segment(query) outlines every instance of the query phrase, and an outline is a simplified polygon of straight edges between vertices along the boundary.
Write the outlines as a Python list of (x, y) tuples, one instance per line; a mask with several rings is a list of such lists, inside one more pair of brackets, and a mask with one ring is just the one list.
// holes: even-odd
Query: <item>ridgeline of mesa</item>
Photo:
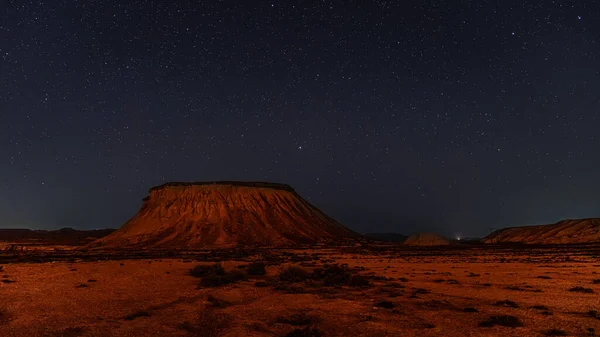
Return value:
[[(241, 246), (265, 246), (270, 247), (333, 242), (348, 242), (365, 237), (347, 228), (302, 198), (290, 185), (264, 182), (214, 181), (210, 182), (172, 182), (152, 187), (137, 214), (117, 230), (79, 231), (68, 229), (53, 231), (34, 231), (23, 229), (0, 229), (0, 241), (9, 242), (47, 243), (80, 245), (88, 243), (86, 248), (182, 249), (227, 248)], [(576, 244), (600, 242), (600, 218), (565, 220), (554, 224), (505, 228), (496, 231), (480, 240), (481, 243), (492, 244), (514, 243), (525, 244)], [(407, 246), (442, 246), (456, 243), (433, 233), (417, 234), (407, 237), (394, 233), (374, 233), (365, 235), (372, 240), (402, 242)]]

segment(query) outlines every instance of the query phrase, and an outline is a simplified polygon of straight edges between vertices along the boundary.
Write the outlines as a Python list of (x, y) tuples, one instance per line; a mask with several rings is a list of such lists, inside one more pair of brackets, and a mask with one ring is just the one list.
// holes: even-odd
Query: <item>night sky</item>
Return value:
[(116, 228), (137, 212), (150, 187), (172, 181), (246, 180), (288, 183), (313, 204), (356, 231), (409, 233), (434, 230), (446, 235), (485, 235), (492, 228), (559, 221), (564, 218), (600, 217), (600, 19), (600, 4), (593, 0), (573, 1), (173, 1), (59, 0), (48, 1), (0, 0), (0, 227), (57, 228)]

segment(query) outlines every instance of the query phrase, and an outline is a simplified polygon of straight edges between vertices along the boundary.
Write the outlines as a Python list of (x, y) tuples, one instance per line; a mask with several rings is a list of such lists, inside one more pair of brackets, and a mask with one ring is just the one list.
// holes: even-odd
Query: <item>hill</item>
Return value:
[(554, 224), (516, 227), (505, 228), (498, 230), (483, 238), (483, 242), (488, 243), (512, 243), (535, 244), (563, 244), (586, 243), (600, 242), (600, 218), (593, 218), (591, 219), (586, 219), (564, 220)]
[(172, 249), (196, 249), (214, 247), (256, 246), (281, 246), (307, 243), (328, 242), (360, 237), (306, 201), (288, 185), (258, 182), (240, 182), (222, 181), (218, 182), (184, 183), (174, 182), (151, 188), (138, 213), (115, 232), (90, 244), (89, 248), (149, 248)]
[(450, 241), (439, 235), (434, 233), (418, 233), (420, 234), (415, 234), (408, 237), (403, 243), (404, 245), (413, 246), (436, 246), (449, 245)]
[(408, 236), (396, 233), (367, 233), (363, 235), (364, 237), (379, 241), (394, 242), (403, 242), (407, 237)]
[(113, 232), (115, 229), (89, 230), (77, 230), (70, 228), (63, 228), (58, 230), (41, 230), (19, 229), (0, 229), (0, 242), (24, 244), (37, 244), (60, 245), (81, 245), (86, 244), (94, 240), (105, 236)]

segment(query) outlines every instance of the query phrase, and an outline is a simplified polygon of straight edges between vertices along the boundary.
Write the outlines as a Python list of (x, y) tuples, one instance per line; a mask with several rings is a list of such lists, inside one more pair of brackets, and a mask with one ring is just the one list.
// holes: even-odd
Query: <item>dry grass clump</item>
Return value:
[(216, 311), (215, 309), (209, 308), (205, 308), (199, 312), (196, 320), (194, 323), (186, 321), (180, 324), (179, 328), (188, 332), (188, 335), (202, 337), (217, 337), (222, 335), (224, 330), (229, 326), (232, 320), (230, 316)]
[(221, 264), (217, 263), (216, 264), (210, 265), (197, 265), (190, 269), (190, 275), (196, 277), (217, 276), (224, 275), (225, 271)]
[(577, 287), (570, 288), (569, 291), (572, 292), (589, 293), (594, 293), (593, 289), (589, 288), (585, 288), (580, 286), (575, 286)]
[(523, 322), (517, 317), (509, 315), (501, 315), (497, 316), (492, 316), (486, 320), (479, 323), (479, 327), (488, 327), (501, 326), (515, 328), (524, 326)]
[(255, 262), (250, 264), (247, 266), (247, 273), (248, 275), (257, 276), (261, 276), (266, 274), (266, 267), (265, 263), (259, 262)]
[(128, 315), (123, 318), (126, 320), (134, 320), (139, 317), (150, 317), (150, 313), (149, 312), (144, 310), (141, 310), (134, 313)]
[(497, 301), (495, 304), (495, 305), (500, 306), (502, 306), (514, 308), (518, 308), (519, 306), (516, 302), (509, 300), (504, 300), (502, 301)]

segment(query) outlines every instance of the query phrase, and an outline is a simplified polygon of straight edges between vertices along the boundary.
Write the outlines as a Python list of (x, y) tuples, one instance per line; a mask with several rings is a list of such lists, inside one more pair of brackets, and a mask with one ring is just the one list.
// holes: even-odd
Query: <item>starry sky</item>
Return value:
[(288, 183), (313, 204), (356, 231), (409, 233), (424, 231), (477, 236), (488, 234), (491, 228), (553, 222), (564, 218), (600, 217), (600, 135), (600, 4), (594, 1), (232, 1), (0, 0), (0, 227), (55, 228), (115, 228), (135, 214), (150, 187), (170, 181), (248, 180)]

